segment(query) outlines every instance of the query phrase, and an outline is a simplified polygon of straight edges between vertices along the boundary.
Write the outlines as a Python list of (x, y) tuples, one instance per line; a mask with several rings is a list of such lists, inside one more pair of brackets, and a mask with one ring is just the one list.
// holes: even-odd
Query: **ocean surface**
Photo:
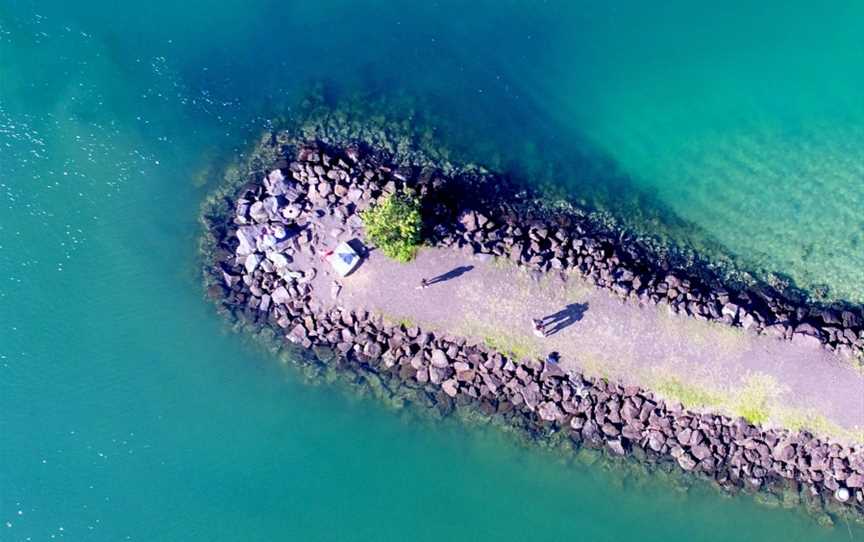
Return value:
[(275, 114), (290, 115), (315, 83), (326, 93), (388, 95), (422, 109), (447, 144), (481, 161), (515, 171), (578, 199), (666, 229), (674, 237), (721, 251), (756, 273), (778, 273), (822, 297), (864, 301), (864, 61), (864, 3), (838, 1), (820, 10), (811, 2), (725, 2), (714, 7), (692, 2), (400, 2), (224, 0), (216, 2), (3, 1), (0, 5), (0, 541), (87, 540), (247, 541), (252, 540), (591, 540), (783, 541), (864, 540), (864, 528), (842, 522), (827, 530), (798, 510), (767, 509), (747, 497), (727, 498), (700, 486), (685, 492), (664, 477), (627, 475), (519, 447), (495, 431), (468, 429), (456, 423), (422, 423), (331, 386), (314, 387), (239, 336), (228, 333), (202, 295), (195, 256), (198, 208), (223, 167), (251, 142)]

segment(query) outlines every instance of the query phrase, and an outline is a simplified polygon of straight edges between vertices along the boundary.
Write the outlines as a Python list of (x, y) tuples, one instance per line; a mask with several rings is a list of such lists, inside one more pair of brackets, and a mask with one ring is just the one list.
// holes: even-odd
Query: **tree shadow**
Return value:
[(588, 308), (588, 303), (571, 303), (559, 311), (543, 317), (541, 320), (546, 330), (546, 335), (554, 335), (578, 321), (581, 320)]
[(377, 248), (368, 246), (358, 239), (354, 238), (345, 242), (363, 259), (368, 258), (370, 253), (377, 249)]
[(438, 283), (443, 282), (457, 278), (466, 273), (474, 269), (474, 265), (469, 265), (467, 266), (461, 266), (453, 269), (447, 272), (432, 278), (427, 281), (427, 285), (431, 286), (432, 285)]

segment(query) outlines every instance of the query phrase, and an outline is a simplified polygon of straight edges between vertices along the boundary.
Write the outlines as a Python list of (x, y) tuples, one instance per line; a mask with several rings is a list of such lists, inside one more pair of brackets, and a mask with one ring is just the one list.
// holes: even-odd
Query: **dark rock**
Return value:
[(543, 369), (541, 373), (540, 377), (542, 381), (546, 381), (554, 378), (561, 379), (566, 378), (566, 374), (557, 363), (551, 362), (547, 360), (543, 362)]

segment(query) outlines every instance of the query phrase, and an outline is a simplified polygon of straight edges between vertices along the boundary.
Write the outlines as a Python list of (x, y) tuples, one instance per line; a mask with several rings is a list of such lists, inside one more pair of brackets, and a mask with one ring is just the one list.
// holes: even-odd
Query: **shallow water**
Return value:
[[(338, 78), (339, 88), (415, 97), (447, 126), (464, 124), (452, 143), (482, 158), (553, 179), (572, 193), (616, 209), (636, 196), (673, 223), (675, 212), (692, 235), (719, 242), (754, 266), (783, 269), (802, 282), (825, 283), (839, 296), (862, 299), (854, 208), (861, 205), (861, 102), (853, 91), (860, 78), (860, 40), (853, 34), (861, 8), (833, 9), (831, 19), (790, 6), (764, 13), (710, 16), (674, 6), (650, 12), (549, 3), (528, 8), (521, 3), (359, 3), (220, 2), (218, 6), (158, 2), (127, 9), (96, 1), (71, 9), (67, 2), (12, 1), (0, 8), (0, 482), (0, 540), (270, 540), (537, 539), (560, 535), (607, 541), (638, 533), (642, 540), (843, 540), (864, 538), (860, 526), (824, 530), (797, 511), (759, 509), (749, 498), (725, 499), (700, 489), (683, 496), (658, 479), (648, 488), (601, 470), (560, 464), (544, 454), (523, 452), (493, 432), (466, 431), (455, 424), (412, 424), (371, 401), (354, 401), (330, 388), (311, 388), (233, 335), (221, 334), (221, 323), (201, 297), (195, 259), (198, 205), (214, 182), (207, 169), (245, 146), (274, 112), (293, 108), (312, 80)], [(542, 165), (547, 154), (556, 160), (554, 169)]]

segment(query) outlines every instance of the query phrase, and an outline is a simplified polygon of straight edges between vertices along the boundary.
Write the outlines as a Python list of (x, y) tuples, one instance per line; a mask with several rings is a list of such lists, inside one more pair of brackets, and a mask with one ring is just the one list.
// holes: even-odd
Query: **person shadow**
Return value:
[(443, 282), (457, 278), (466, 273), (474, 269), (474, 265), (470, 265), (466, 266), (461, 266), (453, 269), (447, 272), (432, 278), (427, 281), (427, 285), (431, 286), (431, 285)]
[(571, 303), (559, 311), (543, 317), (541, 320), (546, 330), (547, 336), (556, 334), (582, 319), (588, 308), (588, 303)]

